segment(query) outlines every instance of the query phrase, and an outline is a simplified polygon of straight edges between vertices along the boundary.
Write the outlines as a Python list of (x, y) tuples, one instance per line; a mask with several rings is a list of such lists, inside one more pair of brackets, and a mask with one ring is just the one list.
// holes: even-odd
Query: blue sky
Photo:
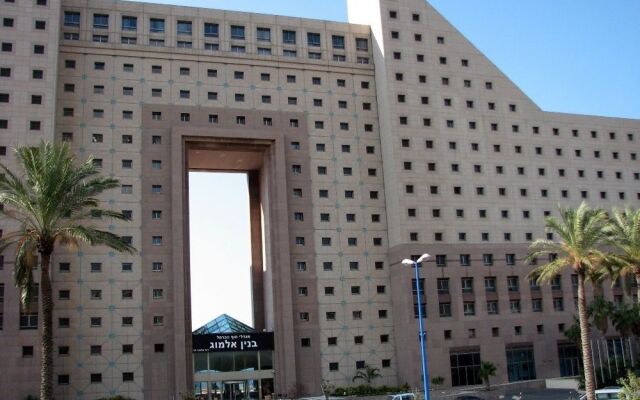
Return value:
[[(582, 114), (640, 118), (640, 0), (430, 0), (431, 4), (437, 9), (544, 110)], [(246, 176), (237, 174), (192, 174), (191, 188), (191, 248), (194, 318), (194, 329), (225, 311), (246, 323), (251, 323), (248, 269), (250, 264), (248, 230), (248, 206)], [(285, 0), (150, 0), (150, 2), (294, 16), (346, 22), (346, 0), (300, 1)]]

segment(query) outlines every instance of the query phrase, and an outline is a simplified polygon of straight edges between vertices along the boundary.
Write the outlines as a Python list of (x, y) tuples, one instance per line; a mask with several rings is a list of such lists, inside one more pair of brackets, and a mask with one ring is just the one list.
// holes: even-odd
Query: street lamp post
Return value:
[(426, 252), (415, 261), (408, 259), (401, 260), (403, 265), (412, 265), (415, 270), (415, 275), (417, 298), (418, 305), (419, 333), (421, 353), (422, 378), (423, 382), (424, 398), (426, 400), (430, 400), (429, 391), (429, 386), (428, 365), (425, 341), (425, 335), (421, 303), (421, 297), (419, 265), (421, 263), (430, 257)]

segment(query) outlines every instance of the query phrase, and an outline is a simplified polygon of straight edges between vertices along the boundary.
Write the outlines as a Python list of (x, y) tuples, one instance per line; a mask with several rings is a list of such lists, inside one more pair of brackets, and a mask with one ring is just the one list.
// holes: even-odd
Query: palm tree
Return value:
[(373, 381), (381, 376), (379, 369), (371, 366), (366, 363), (364, 368), (358, 370), (352, 379), (353, 383), (357, 380), (361, 380), (365, 381), (367, 385), (370, 385)]
[(606, 334), (608, 330), (609, 325), (609, 321), (612, 317), (615, 307), (613, 303), (607, 300), (603, 296), (595, 296), (592, 302), (588, 305), (587, 310), (588, 316), (591, 320), (594, 326), (598, 329), (604, 334)]
[(559, 237), (559, 242), (543, 239), (536, 240), (530, 245), (528, 259), (532, 259), (545, 254), (554, 254), (555, 258), (550, 258), (549, 263), (538, 267), (530, 272), (529, 277), (536, 279), (538, 283), (548, 282), (568, 266), (578, 277), (578, 316), (580, 327), (580, 331), (587, 400), (595, 400), (593, 366), (590, 338), (590, 331), (585, 291), (585, 281), (590, 280), (595, 283), (603, 278), (602, 266), (608, 259), (608, 255), (600, 249), (608, 241), (610, 229), (608, 225), (606, 213), (600, 209), (590, 209), (584, 201), (577, 209), (560, 208), (560, 218), (546, 217), (545, 222), (546, 229)]
[(33, 296), (34, 282), (33, 270), (37, 267), (38, 253), (40, 262), (39, 297), (42, 301), (41, 338), (42, 354), (40, 400), (48, 400), (52, 398), (53, 359), (52, 316), (53, 305), (50, 264), (52, 254), (56, 245), (67, 247), (77, 247), (82, 242), (92, 245), (105, 245), (117, 251), (131, 253), (136, 250), (118, 235), (92, 227), (86, 222), (87, 217), (126, 219), (123, 214), (100, 208), (97, 196), (106, 190), (119, 186), (117, 179), (98, 176), (99, 171), (91, 158), (83, 162), (77, 161), (66, 144), (41, 143), (38, 147), (22, 147), (15, 150), (16, 161), (25, 173), (20, 176), (0, 163), (0, 202), (3, 206), (0, 210), (0, 214), (18, 224), (17, 230), (4, 235), (0, 242), (0, 252), (10, 247), (15, 248), (14, 282), (21, 294), (22, 307), (28, 307)]
[(478, 376), (486, 385), (486, 390), (490, 392), (490, 377), (496, 375), (496, 367), (493, 363), (489, 362), (481, 362), (478, 372)]
[(633, 335), (640, 336), (640, 305), (636, 304), (631, 305), (621, 304), (613, 309), (611, 318), (614, 328), (624, 337), (629, 337)]
[(612, 236), (609, 243), (619, 250), (618, 254), (613, 255), (611, 265), (613, 279), (630, 275), (634, 277), (637, 285), (638, 302), (640, 305), (640, 209), (636, 210), (629, 208), (624, 210), (614, 209), (613, 216), (610, 220), (610, 224), (612, 229)]

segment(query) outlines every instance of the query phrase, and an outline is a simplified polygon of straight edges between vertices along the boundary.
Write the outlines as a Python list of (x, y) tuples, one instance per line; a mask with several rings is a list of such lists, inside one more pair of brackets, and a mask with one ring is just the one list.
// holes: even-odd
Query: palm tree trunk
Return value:
[(51, 253), (41, 253), (41, 269), (40, 286), (42, 306), (42, 336), (41, 367), (41, 377), (40, 400), (51, 400), (53, 397), (53, 355), (52, 320), (53, 299), (52, 298), (52, 288), (50, 274), (50, 263)]
[(640, 303), (640, 268), (636, 268), (635, 278), (636, 282), (637, 298), (636, 300), (639, 305)]
[(585, 391), (586, 389), (587, 400), (595, 400), (595, 389), (593, 363), (590, 336), (590, 330), (587, 313), (587, 308), (585, 292), (585, 274), (581, 270), (581, 268), (576, 268), (578, 271), (578, 311), (580, 327), (581, 344), (585, 381)]

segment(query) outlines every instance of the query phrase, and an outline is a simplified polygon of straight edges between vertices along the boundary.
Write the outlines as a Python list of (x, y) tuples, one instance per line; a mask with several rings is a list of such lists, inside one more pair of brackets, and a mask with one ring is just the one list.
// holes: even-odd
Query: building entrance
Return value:
[(274, 376), (273, 355), (274, 351), (273, 332), (260, 332), (224, 314), (194, 331), (192, 336), (193, 350), (194, 395), (197, 399), (208, 400), (232, 400), (269, 399), (273, 393), (274, 383)]
[(223, 400), (243, 400), (249, 398), (248, 393), (245, 392), (246, 386), (246, 382), (242, 381), (237, 381), (233, 382), (224, 382), (224, 389), (222, 397)]

